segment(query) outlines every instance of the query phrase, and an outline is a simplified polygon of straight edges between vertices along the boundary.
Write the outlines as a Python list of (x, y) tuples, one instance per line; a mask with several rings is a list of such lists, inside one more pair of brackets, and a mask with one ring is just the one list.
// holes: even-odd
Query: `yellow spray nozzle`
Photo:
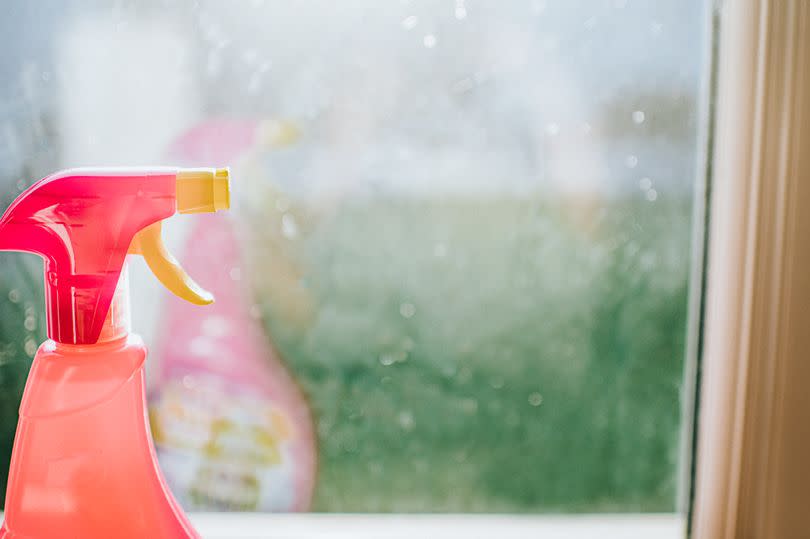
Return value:
[[(161, 222), (156, 222), (139, 231), (134, 237), (127, 253), (142, 256), (153, 273), (166, 288), (178, 297), (197, 305), (205, 305), (213, 303), (214, 299), (212, 294), (201, 287), (190, 277), (166, 248), (161, 235)], [(228, 168), (199, 168), (195, 169), (181, 169), (176, 172), (175, 198), (177, 211), (181, 213), (212, 213), (230, 207), (230, 176)]]
[(189, 169), (180, 169), (176, 174), (176, 205), (178, 213), (211, 213), (230, 208), (230, 174), (228, 168), (191, 168)]
[(129, 249), (129, 254), (142, 255), (149, 268), (162, 284), (175, 295), (193, 304), (200, 305), (207, 305), (215, 302), (212, 294), (205, 290), (190, 277), (166, 248), (163, 242), (161, 234), (161, 222), (157, 222), (139, 231), (135, 236)]

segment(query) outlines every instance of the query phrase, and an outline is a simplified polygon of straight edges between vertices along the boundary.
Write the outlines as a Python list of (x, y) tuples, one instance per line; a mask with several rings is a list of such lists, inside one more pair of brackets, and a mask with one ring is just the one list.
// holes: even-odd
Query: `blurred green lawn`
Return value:
[(318, 421), (320, 464), (315, 509), (325, 511), (673, 511), (675, 507), (689, 256), (690, 200), (661, 198), (653, 203), (636, 197), (587, 203), (550, 203), (538, 195), (519, 198), (375, 199), (346, 203), (316, 219), (299, 212), (303, 235), (288, 246), (302, 263), (304, 282), (314, 297), (315, 314), (310, 325), (294, 324), (268, 300), (264, 302), (269, 331), (308, 394)]

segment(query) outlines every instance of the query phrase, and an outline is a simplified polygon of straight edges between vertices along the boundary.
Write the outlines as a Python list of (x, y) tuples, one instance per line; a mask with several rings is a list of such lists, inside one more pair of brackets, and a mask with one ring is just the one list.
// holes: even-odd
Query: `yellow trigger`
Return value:
[(200, 305), (207, 305), (215, 302), (212, 294), (201, 287), (188, 275), (178, 262), (168, 251), (163, 242), (161, 234), (161, 222), (157, 222), (139, 231), (134, 237), (128, 253), (143, 256), (149, 268), (161, 283), (170, 291), (177, 296), (193, 304)]

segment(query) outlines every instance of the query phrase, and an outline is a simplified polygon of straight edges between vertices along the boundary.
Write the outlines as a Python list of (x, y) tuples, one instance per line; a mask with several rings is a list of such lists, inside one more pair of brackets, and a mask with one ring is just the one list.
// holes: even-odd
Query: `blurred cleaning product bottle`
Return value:
[[(315, 436), (308, 404), (265, 332), (260, 320), (260, 310), (251, 296), (241, 245), (233, 221), (205, 215), (188, 223), (190, 229), (182, 240), (181, 263), (204, 283), (219, 299), (202, 317), (192, 317), (191, 306), (167, 294), (154, 315), (159, 322), (153, 352), (155, 370), (150, 372), (150, 416), (157, 453), (168, 482), (183, 508), (196, 510), (267, 511), (301, 511), (309, 509), (315, 474)], [(248, 168), (254, 157), (292, 143), (297, 133), (291, 123), (219, 120), (203, 122), (179, 138), (170, 149), (171, 160), (186, 163), (226, 160), (239, 168)], [(253, 170), (249, 181), (267, 183), (265, 177)], [(209, 248), (202, 250), (198, 247), (203, 240)]]
[[(151, 425), (159, 459), (169, 484), (180, 502), (186, 510), (269, 511), (300, 511), (308, 509), (313, 486), (315, 466), (315, 446), (308, 406), (295, 382), (269, 342), (248, 298), (237, 238), (230, 224), (205, 217), (190, 230), (181, 262), (217, 296), (218, 302), (201, 317), (192, 317), (192, 306), (170, 297), (162, 304), (161, 327), (155, 346), (160, 358), (149, 399)], [(197, 249), (203, 239), (209, 249)], [(216, 252), (217, 264), (212, 263), (211, 252)]]
[(4, 520), (0, 538), (16, 539), (101, 538), (199, 538), (170, 492), (158, 466), (147, 421), (144, 385), (145, 348), (140, 338), (129, 332), (129, 296), (126, 266), (126, 254), (140, 254), (160, 281), (176, 295), (196, 305), (210, 304), (214, 298), (191, 279), (166, 250), (161, 239), (161, 221), (177, 213), (215, 212), (231, 205), (228, 169), (139, 168), (135, 169), (74, 169), (50, 175), (23, 192), (0, 219), (0, 250), (33, 252), (44, 258), (46, 307), (49, 339), (37, 351), (24, 392), (9, 473)]

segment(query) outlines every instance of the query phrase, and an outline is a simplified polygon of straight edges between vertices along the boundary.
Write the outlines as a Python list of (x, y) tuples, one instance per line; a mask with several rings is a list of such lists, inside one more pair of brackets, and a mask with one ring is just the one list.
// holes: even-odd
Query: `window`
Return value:
[[(142, 164), (170, 160), (185, 165), (233, 165), (236, 220), (203, 231), (189, 220), (167, 227), (168, 240), (190, 272), (223, 299), (216, 311), (191, 315), (158, 288), (137, 261), (132, 262), (135, 328), (151, 344), (152, 420), (162, 464), (182, 504), (193, 510), (301, 510), (324, 512), (537, 513), (684, 513), (690, 486), (695, 347), (689, 321), (698, 315), (700, 284), (703, 175), (701, 162), (708, 119), (709, 6), (704, 2), (532, 1), (312, 2), (145, 2), (38, 4), (15, 2), (4, 22), (11, 49), (0, 66), (8, 82), (0, 95), (2, 193), (7, 203), (33, 180), (62, 167), (92, 164)], [(29, 361), (43, 337), (38, 260), (4, 254), (0, 256), (0, 339), (3, 450), (10, 455), (16, 408)], [(195, 241), (212, 232), (226, 239), (204, 245), (237, 246), (226, 256)], [(246, 374), (238, 379), (222, 375), (222, 364)], [(677, 534), (684, 526), (676, 516), (666, 525)], [(251, 430), (260, 415), (269, 427)]]

